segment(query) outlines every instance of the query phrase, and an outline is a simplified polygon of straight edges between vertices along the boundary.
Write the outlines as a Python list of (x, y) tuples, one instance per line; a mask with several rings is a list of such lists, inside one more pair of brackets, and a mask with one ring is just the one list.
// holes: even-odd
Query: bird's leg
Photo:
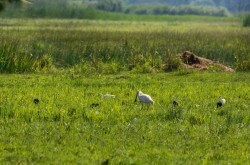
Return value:
[(143, 108), (144, 104), (142, 103), (141, 111)]

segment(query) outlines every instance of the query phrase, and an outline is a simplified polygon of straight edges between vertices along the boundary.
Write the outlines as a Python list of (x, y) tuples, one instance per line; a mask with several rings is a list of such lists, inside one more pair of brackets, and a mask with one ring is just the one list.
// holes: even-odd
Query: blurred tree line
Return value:
[(29, 0), (0, 0), (0, 12), (5, 9), (6, 6), (10, 4), (14, 5), (15, 6), (21, 6), (23, 4), (30, 4)]
[[(113, 12), (117, 12), (129, 14), (138, 14), (167, 15), (198, 15), (221, 16), (227, 16), (231, 13), (239, 12), (250, 11), (250, 0), (0, 0), (0, 11), (6, 8), (5, 16), (10, 17), (46, 17), (69, 18), (82, 18), (85, 10), (92, 13), (96, 10), (101, 10)], [(26, 6), (21, 10), (17, 10), (20, 4), (29, 4), (29, 5), (20, 5), (22, 6)], [(1, 15), (4, 15), (2, 11)]]
[[(223, 7), (227, 8), (230, 12), (237, 12), (246, 11), (250, 11), (250, 0), (122, 0), (122, 2), (129, 4), (152, 4), (156, 5), (163, 4), (174, 6), (185, 5), (193, 5), (204, 6)], [(115, 1), (117, 0), (112, 0)]]
[(20, 2), (22, 0), (0, 0), (0, 11), (4, 9), (5, 5), (8, 3), (16, 2)]
[(214, 4), (212, 0), (194, 0), (189, 3), (187, 2), (190, 0), (183, 0), (175, 1), (168, 1), (173, 3), (166, 3), (167, 0), (163, 2), (158, 1), (154, 1), (154, 3), (149, 3), (150, 1), (148, 0), (148, 4), (147, 1), (139, 0), (131, 1), (127, 0), (121, 1), (123, 0), (98, 0), (100, 1), (96, 1), (95, 6), (96, 9), (114, 12), (123, 12), (127, 14), (150, 14), (161, 15), (165, 14), (170, 15), (183, 15), (187, 14), (192, 15), (201, 15), (222, 16), (228, 16), (229, 14), (228, 10), (224, 7), (218, 7)]
[(105, 6), (109, 4), (111, 4), (118, 5), (120, 9), (121, 8), (121, 4), (146, 5), (160, 5), (177, 6), (184, 5), (201, 6), (220, 7), (224, 7), (230, 11), (231, 12), (235, 12), (250, 11), (250, 0), (96, 0), (96, 2), (100, 3), (100, 5), (102, 9), (106, 9)]

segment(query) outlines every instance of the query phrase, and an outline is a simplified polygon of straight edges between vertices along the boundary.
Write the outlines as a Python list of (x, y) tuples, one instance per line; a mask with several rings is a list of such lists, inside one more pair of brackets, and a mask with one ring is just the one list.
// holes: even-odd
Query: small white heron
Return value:
[(226, 102), (226, 100), (221, 96), (218, 98), (220, 99), (217, 103), (217, 108), (218, 108), (225, 104)]
[(115, 95), (110, 94), (106, 94), (102, 95), (104, 94), (100, 94), (98, 95), (102, 98), (115, 98)]
[(137, 90), (136, 94), (135, 103), (137, 100), (137, 96), (142, 104), (143, 107), (144, 103), (149, 105), (150, 104), (154, 104), (154, 102), (152, 98), (148, 95), (141, 92), (142, 91)]

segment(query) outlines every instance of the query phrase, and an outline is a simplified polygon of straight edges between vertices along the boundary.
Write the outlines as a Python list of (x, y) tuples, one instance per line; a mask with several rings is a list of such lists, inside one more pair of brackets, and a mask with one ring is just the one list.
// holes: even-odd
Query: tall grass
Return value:
[(40, 70), (48, 69), (52, 66), (51, 61), (49, 54), (44, 54), (39, 56), (35, 56), (30, 52), (24, 51), (22, 47), (21, 49), (18, 41), (2, 41), (0, 47), (0, 72), (7, 73), (15, 73), (32, 72)]
[[(170, 24), (164, 23), (148, 23), (112, 22), (93, 21), (49, 20), (27, 21), (23, 20), (23, 22), (10, 22), (8, 28), (2, 28), (1, 32), (2, 34), (1, 42), (6, 44), (11, 48), (7, 54), (14, 54), (13, 59), (19, 58), (26, 61), (25, 63), (30, 64), (29, 60), (37, 59), (41, 60), (45, 58), (49, 61), (49, 65), (53, 65), (58, 68), (71, 68), (82, 67), (81, 71), (85, 72), (87, 68), (93, 68), (89, 70), (100, 74), (101, 72), (114, 73), (121, 71), (158, 72), (164, 71), (163, 67), (169, 49), (173, 55), (189, 50), (198, 55), (224, 63), (240, 70), (249, 70), (249, 63), (247, 62), (249, 58), (249, 36), (248, 29), (243, 30), (221, 24), (216, 26), (203, 23), (191, 25), (192, 28), (187, 28), (185, 23)], [(14, 44), (10, 40), (19, 41)], [(6, 51), (3, 46), (1, 53)], [(18, 68), (15, 64), (12, 68)], [(18, 27), (14, 23), (19, 23)], [(17, 69), (22, 73), (22, 69)], [(15, 69), (11, 69), (13, 73)], [(2, 71), (6, 70), (3, 67)]]

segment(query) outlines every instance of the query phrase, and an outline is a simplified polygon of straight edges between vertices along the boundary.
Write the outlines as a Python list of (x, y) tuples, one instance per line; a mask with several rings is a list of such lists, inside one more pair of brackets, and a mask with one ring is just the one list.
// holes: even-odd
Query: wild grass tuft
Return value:
[(49, 69), (52, 65), (52, 60), (50, 56), (46, 54), (44, 55), (40, 55), (40, 57), (34, 57), (33, 54), (29, 53), (30, 52), (25, 52), (19, 48), (19, 43), (15, 41), (9, 41), (11, 42), (6, 41), (2, 41), (3, 45), (0, 45), (0, 60), (1, 58), (0, 65), (0, 72), (9, 73), (15, 73), (34, 72), (40, 70)]

